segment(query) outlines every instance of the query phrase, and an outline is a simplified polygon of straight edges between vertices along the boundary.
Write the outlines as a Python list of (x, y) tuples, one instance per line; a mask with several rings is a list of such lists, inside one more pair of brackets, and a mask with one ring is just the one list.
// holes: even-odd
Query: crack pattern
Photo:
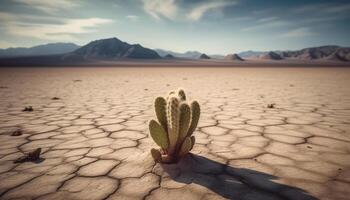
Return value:
[[(41, 68), (11, 69), (1, 68), (0, 85), (4, 86), (0, 91), (0, 199), (139, 199), (347, 199), (350, 194), (350, 95), (350, 69), (267, 69), (220, 68), (216, 69), (190, 68), (185, 70), (152, 68), (143, 69), (137, 68), (69, 68)], [(154, 163), (148, 151), (155, 145), (148, 135), (147, 123), (149, 119), (154, 118), (153, 101), (155, 97), (167, 93), (170, 87), (183, 87), (200, 102), (202, 112), (198, 128), (195, 132), (196, 144), (190, 156), (185, 159), (186, 165), (163, 166)], [(40, 147), (45, 160), (41, 163), (13, 163), (20, 155)], [(25, 106), (33, 106), (34, 112), (21, 112)], [(20, 129), (23, 134), (15, 137), (10, 133)], [(274, 104), (274, 108), (268, 108), (267, 104)]]

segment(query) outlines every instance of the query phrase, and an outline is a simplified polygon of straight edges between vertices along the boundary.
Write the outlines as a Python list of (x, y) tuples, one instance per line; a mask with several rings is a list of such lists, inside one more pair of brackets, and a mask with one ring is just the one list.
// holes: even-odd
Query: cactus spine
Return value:
[(197, 101), (192, 102), (190, 107), (186, 101), (186, 95), (183, 89), (180, 89), (176, 91), (171, 91), (166, 99), (162, 97), (157, 97), (155, 101), (155, 110), (158, 121), (151, 120), (149, 124), (150, 134), (152, 138), (160, 148), (160, 150), (155, 149), (151, 149), (151, 154), (156, 162), (169, 163), (177, 162), (180, 158), (188, 153), (193, 147), (195, 143), (195, 137), (192, 135), (197, 126), (200, 114), (200, 107)]

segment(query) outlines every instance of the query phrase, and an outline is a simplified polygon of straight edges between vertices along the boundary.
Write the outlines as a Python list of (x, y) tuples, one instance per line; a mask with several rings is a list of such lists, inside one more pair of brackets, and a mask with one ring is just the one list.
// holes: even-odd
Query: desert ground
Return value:
[[(168, 199), (210, 199), (275, 200), (279, 199), (312, 200), (316, 199), (333, 200), (344, 200), (350, 197), (350, 68), (325, 67), (321, 68), (294, 68), (214, 67), (210, 68), (170, 67), (90, 67), (77, 68), (44, 67), (40, 68), (0, 68), (0, 199), (36, 199), (40, 200), (57, 199)], [(191, 153), (177, 164), (167, 165), (156, 164), (148, 152), (157, 146), (149, 136), (148, 121), (155, 118), (153, 102), (157, 96), (165, 96), (169, 90), (184, 88), (189, 98), (198, 100), (202, 111), (198, 127), (195, 133), (196, 143)], [(42, 148), (41, 160), (37, 162), (13, 163), (21, 156), (37, 148)], [(33, 112), (21, 112), (27, 106), (33, 106)], [(15, 130), (20, 130), (23, 135), (11, 136)], [(274, 104), (273, 108), (268, 108), (267, 104)]]

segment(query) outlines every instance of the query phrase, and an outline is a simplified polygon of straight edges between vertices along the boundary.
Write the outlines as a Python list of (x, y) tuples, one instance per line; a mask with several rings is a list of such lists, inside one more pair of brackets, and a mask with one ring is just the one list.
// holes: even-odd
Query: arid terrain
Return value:
[[(167, 199), (211, 199), (274, 200), (280, 199), (311, 200), (317, 199), (330, 200), (345, 200), (350, 198), (350, 68), (325, 67), (321, 68), (256, 68), (252, 67), (188, 68), (94, 67), (77, 68), (0, 68), (0, 199), (63, 199)], [(148, 121), (155, 118), (153, 102), (156, 97), (179, 87), (184, 88), (189, 97), (199, 101), (202, 110), (198, 128), (195, 132), (196, 142), (192, 153), (176, 165), (156, 165), (149, 153), (156, 145), (149, 136)], [(14, 163), (20, 156), (37, 148), (42, 148), (41, 159), (37, 162)], [(29, 113), (21, 111), (28, 105), (35, 109)], [(23, 135), (11, 136), (18, 129)]]

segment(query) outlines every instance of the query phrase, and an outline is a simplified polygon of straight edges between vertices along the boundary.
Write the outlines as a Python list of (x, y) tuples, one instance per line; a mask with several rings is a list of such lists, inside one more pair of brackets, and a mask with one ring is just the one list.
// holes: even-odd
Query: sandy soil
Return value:
[[(91, 68), (30, 68), (0, 69), (0, 199), (190, 199), (350, 199), (350, 68), (157, 68)], [(154, 98), (178, 87), (184, 88), (190, 98), (195, 98), (200, 102), (202, 110), (199, 126), (195, 133), (196, 144), (191, 154), (176, 165), (155, 165), (148, 152), (155, 145), (148, 135), (147, 121), (154, 118), (153, 103)], [(39, 147), (43, 150), (41, 163), (28, 162), (13, 164), (14, 160)], [(21, 129), (24, 135), (10, 136), (15, 129)], [(21, 112), (25, 106), (33, 106), (34, 112)], [(271, 103), (275, 103), (275, 108), (266, 108)]]

